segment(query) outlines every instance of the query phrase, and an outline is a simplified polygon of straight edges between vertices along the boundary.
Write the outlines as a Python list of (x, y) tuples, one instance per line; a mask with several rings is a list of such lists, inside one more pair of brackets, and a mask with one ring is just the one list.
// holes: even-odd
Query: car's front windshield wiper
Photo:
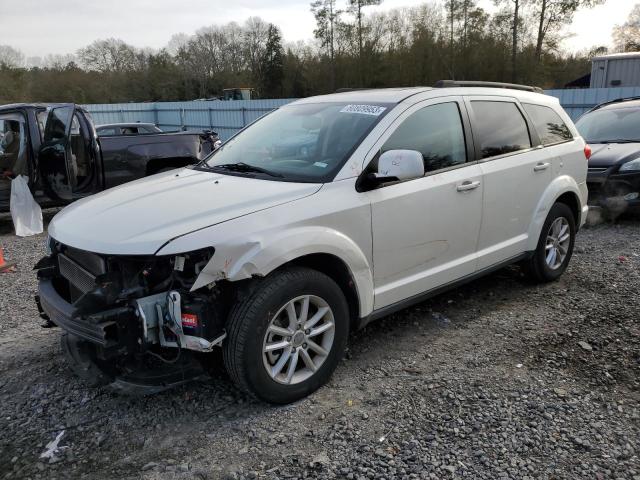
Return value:
[(623, 143), (640, 143), (640, 139), (613, 139), (609, 140), (590, 140), (592, 141), (587, 140), (587, 143), (592, 144), (602, 144)]
[(254, 166), (243, 162), (234, 163), (213, 165), (208, 167), (214, 169), (222, 169), (237, 172), (246, 172), (248, 173), (253, 172), (265, 174), (273, 177), (280, 178), (284, 178), (283, 174), (276, 173), (260, 167)]

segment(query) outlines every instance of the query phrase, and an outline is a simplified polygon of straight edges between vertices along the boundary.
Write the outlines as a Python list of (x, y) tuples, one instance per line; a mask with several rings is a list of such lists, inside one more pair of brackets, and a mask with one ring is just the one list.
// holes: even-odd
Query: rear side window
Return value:
[(539, 135), (543, 145), (549, 145), (572, 140), (573, 136), (568, 127), (561, 118), (552, 108), (539, 105), (527, 104), (523, 104), (524, 109), (530, 117)]
[(415, 150), (422, 153), (426, 172), (430, 172), (464, 163), (466, 159), (466, 152), (465, 141), (460, 113), (457, 103), (452, 102), (424, 107), (411, 115), (393, 132), (382, 148), (382, 153), (389, 150), (404, 149)]
[(474, 136), (480, 147), (482, 159), (527, 149), (532, 146), (526, 122), (523, 116), (515, 103), (499, 101), (472, 101), (471, 104), (475, 119)]

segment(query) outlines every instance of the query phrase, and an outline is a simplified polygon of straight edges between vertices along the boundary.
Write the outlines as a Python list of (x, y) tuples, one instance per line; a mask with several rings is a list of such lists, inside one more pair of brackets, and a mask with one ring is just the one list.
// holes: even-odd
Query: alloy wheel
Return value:
[(568, 220), (564, 217), (559, 217), (554, 220), (549, 229), (547, 236), (545, 247), (545, 260), (548, 267), (553, 270), (558, 269), (563, 263), (567, 255), (571, 239), (571, 234)]
[(290, 300), (278, 310), (269, 323), (263, 342), (263, 361), (264, 367), (271, 378), (276, 382), (288, 385), (300, 383), (310, 378), (321, 366), (327, 359), (332, 348), (335, 334), (335, 322), (333, 313), (327, 302), (318, 296), (310, 295), (303, 295)]

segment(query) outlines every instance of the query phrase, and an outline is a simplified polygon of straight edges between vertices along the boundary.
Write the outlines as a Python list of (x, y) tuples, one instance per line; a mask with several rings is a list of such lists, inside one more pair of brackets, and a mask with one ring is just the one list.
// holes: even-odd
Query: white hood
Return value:
[[(99, 253), (132, 255), (153, 254), (163, 245), (172, 239), (203, 228), (311, 195), (319, 190), (322, 185), (264, 180), (186, 169), (181, 169), (160, 174), (122, 185), (73, 203), (55, 216), (48, 228), (50, 236), (61, 243), (80, 249)], [(215, 238), (210, 244), (215, 247)]]

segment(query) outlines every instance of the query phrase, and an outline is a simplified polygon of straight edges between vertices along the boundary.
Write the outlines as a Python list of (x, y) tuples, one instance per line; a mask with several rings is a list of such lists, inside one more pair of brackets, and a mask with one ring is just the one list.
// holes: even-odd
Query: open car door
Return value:
[(47, 195), (54, 200), (70, 203), (73, 199), (73, 184), (72, 157), (70, 137), (73, 116), (75, 109), (75, 104), (63, 104), (54, 106), (49, 111), (45, 127), (43, 142), (38, 155), (38, 166), (44, 190)]

